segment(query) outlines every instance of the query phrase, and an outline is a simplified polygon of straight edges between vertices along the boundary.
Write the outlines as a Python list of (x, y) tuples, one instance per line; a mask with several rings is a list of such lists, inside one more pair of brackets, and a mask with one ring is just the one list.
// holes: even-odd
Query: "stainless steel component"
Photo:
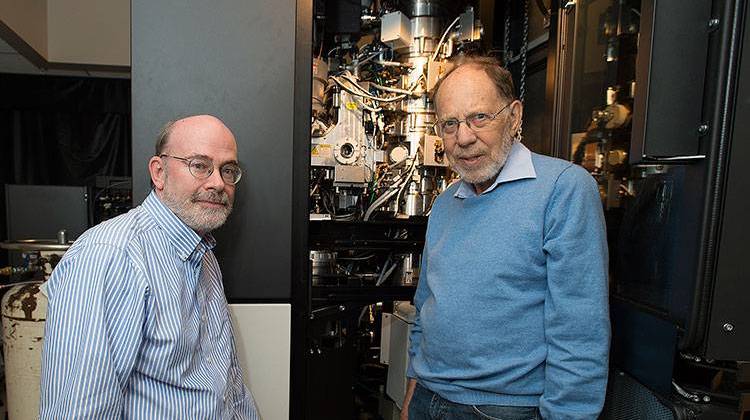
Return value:
[(383, 330), (382, 336), (387, 338), (388, 342), (387, 347), (388, 354), (386, 358), (389, 363), (386, 386), (386, 394), (393, 400), (395, 405), (400, 409), (402, 404), (407, 386), (407, 380), (406, 373), (408, 365), (408, 357), (409, 337), (411, 329), (414, 323), (416, 311), (415, 307), (406, 302), (399, 302), (394, 307), (394, 311), (393, 315), (384, 313), (382, 326)]
[(310, 251), (311, 271), (313, 284), (319, 284), (321, 277), (335, 274), (336, 270), (336, 254), (328, 251)]
[(419, 255), (412, 253), (404, 254), (401, 265), (400, 285), (413, 285), (417, 279), (419, 274), (418, 261), (419, 263)]
[(440, 1), (428, 0), (415, 0), (411, 2), (409, 15), (414, 16), (437, 16), (441, 14), (442, 5)]
[(21, 251), (65, 251), (72, 245), (72, 241), (65, 244), (59, 244), (57, 240), (37, 239), (31, 239), (29, 240), (21, 240), (0, 242), (0, 248), (8, 250)]
[(310, 256), (312, 271), (312, 275), (315, 276), (332, 274), (335, 272), (336, 254), (328, 251), (310, 251)]
[(483, 34), (483, 28), (480, 22), (475, 19), (474, 10), (471, 6), (465, 12), (460, 15), (459, 25), (457, 39), (458, 41), (469, 42), (479, 40)]
[(725, 323), (723, 326), (724, 331), (728, 332), (732, 332), (734, 329), (734, 325), (731, 323)]
[(8, 266), (0, 268), (0, 276), (8, 276), (20, 274), (29, 272), (36, 271), (35, 269), (29, 267), (13, 266)]
[(345, 138), (339, 140), (333, 148), (333, 155), (337, 162), (344, 165), (351, 165), (358, 161), (360, 157), (360, 147), (349, 139)]
[(439, 38), (441, 33), (440, 20), (435, 17), (424, 16), (420, 17), (416, 17), (411, 20), (411, 34), (413, 39), (422, 38)]
[(67, 236), (67, 231), (63, 229), (58, 231), (57, 236), (57, 243), (61, 245), (65, 245), (68, 243)]
[(340, 96), (343, 106), (337, 109), (338, 121), (325, 135), (312, 138), (311, 161), (311, 166), (334, 166), (338, 163), (349, 165), (355, 164), (361, 157), (363, 144), (366, 144), (366, 136), (362, 122), (363, 114), (359, 103), (355, 97), (346, 91), (342, 91), (336, 96)]
[(381, 21), (381, 41), (385, 43), (389, 43), (396, 49), (407, 47), (412, 43), (411, 23), (406, 15), (400, 12), (392, 12), (382, 16)]
[(350, 194), (350, 192), (346, 190), (342, 190), (344, 191), (340, 191), (338, 198), (338, 209), (346, 209), (356, 207), (359, 199), (359, 195)]
[(344, 165), (335, 165), (334, 186), (351, 186), (355, 184), (366, 184), (365, 171), (365, 167), (358, 165), (354, 166)]
[(404, 214), (408, 216), (415, 216), (423, 214), (422, 200), (422, 196), (419, 190), (419, 185), (416, 181), (411, 181), (408, 185), (406, 194), (405, 199), (404, 210)]

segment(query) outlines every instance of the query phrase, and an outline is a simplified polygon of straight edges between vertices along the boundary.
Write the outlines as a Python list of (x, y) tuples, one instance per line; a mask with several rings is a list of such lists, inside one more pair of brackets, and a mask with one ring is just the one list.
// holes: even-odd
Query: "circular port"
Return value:
[(350, 143), (345, 143), (340, 147), (340, 151), (341, 157), (347, 159), (353, 156), (355, 151), (354, 146)]

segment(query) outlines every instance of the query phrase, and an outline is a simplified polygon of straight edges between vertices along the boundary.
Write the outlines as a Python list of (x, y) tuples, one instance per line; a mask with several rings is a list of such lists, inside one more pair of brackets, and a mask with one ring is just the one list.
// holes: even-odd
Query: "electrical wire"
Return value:
[(385, 193), (376, 199), (368, 208), (364, 216), (364, 221), (367, 221), (375, 210), (384, 204), (392, 197), (397, 194), (400, 194), (403, 189), (408, 183), (412, 176), (415, 169), (416, 169), (417, 155), (412, 158), (414, 159), (407, 175), (402, 180), (401, 176), (394, 177), (394, 182)]
[(375, 200), (368, 208), (364, 216), (363, 220), (368, 221), (372, 213), (378, 208), (386, 202), (394, 195), (398, 193), (398, 189), (391, 186), (388, 191)]
[(381, 277), (378, 280), (375, 285), (378, 286), (382, 285), (391, 275), (393, 272), (398, 266), (397, 262), (393, 262), (389, 269), (384, 273), (381, 273)]
[(440, 50), (445, 40), (445, 38), (456, 23), (460, 21), (460, 16), (459, 16), (449, 25), (443, 34), (430, 60), (431, 61), (435, 61)]
[(365, 261), (375, 257), (375, 254), (369, 254), (367, 255), (362, 256), (342, 257), (337, 257), (337, 260), (358, 261)]
[[(414, 92), (424, 77), (424, 73), (406, 90), (388, 87), (372, 82), (370, 83), (378, 89), (394, 93), (401, 93), (393, 97), (386, 97), (374, 96), (366, 89), (359, 84), (356, 78), (347, 72), (337, 76), (330, 76), (331, 79), (343, 89), (353, 95), (378, 102), (385, 102), (389, 103), (403, 100)], [(368, 109), (372, 111), (372, 107)]]
[(332, 79), (344, 89), (353, 95), (363, 97), (374, 101), (381, 102), (396, 102), (402, 100), (408, 95), (404, 94), (393, 97), (385, 98), (371, 95), (370, 93), (357, 83), (346, 76), (342, 76), (343, 79), (351, 84), (344, 83), (340, 78), (335, 76), (331, 76)]
[(426, 75), (421, 74), (419, 78), (413, 83), (411, 87), (407, 90), (383, 86), (374, 82), (370, 82), (371, 85), (377, 89), (382, 90), (387, 92), (404, 94), (408, 95), (412, 95), (418, 86), (420, 81), (424, 79)]
[(401, 196), (410, 182), (416, 169), (418, 158), (415, 154), (413, 162), (408, 174), (404, 180), (396, 198), (397, 207), (394, 213), (398, 213), (398, 203), (400, 203)]
[(380, 55), (383, 53), (380, 51), (374, 53), (365, 59), (359, 62), (358, 63), (355, 67), (355, 68), (359, 68), (361, 66), (379, 55)]

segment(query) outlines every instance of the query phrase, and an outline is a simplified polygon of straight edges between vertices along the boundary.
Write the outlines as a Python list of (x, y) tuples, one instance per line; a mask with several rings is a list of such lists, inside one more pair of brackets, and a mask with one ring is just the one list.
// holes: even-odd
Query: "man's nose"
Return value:
[(476, 136), (474, 131), (470, 128), (466, 122), (461, 122), (457, 128), (456, 137), (456, 143), (460, 146), (464, 147), (470, 145), (476, 141)]
[(225, 187), (225, 183), (221, 175), (221, 169), (215, 169), (208, 178), (204, 181), (204, 187), (207, 189), (213, 189), (219, 191), (223, 190)]

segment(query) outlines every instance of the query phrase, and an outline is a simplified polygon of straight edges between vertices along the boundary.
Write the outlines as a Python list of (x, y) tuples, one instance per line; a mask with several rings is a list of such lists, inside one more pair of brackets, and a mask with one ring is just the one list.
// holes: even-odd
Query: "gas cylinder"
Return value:
[(29, 420), (39, 418), (41, 358), (43, 345), (44, 329), (47, 311), (47, 302), (44, 280), (48, 279), (54, 268), (71, 244), (67, 239), (65, 231), (59, 231), (57, 240), (37, 240), (31, 239), (0, 242), (0, 248), (14, 252), (21, 251), (22, 260), (27, 264), (22, 267), (12, 267), (9, 274), (27, 272), (35, 276), (32, 281), (26, 281), (13, 285), (3, 286), (9, 288), (0, 302), (0, 316), (2, 320), (4, 368), (5, 372), (7, 413), (9, 420)]
[(2, 300), (1, 316), (2, 320), (7, 400), (8, 420), (14, 420), (37, 419), (39, 412), (41, 361), (45, 321), (47, 309), (47, 299), (40, 289), (42, 282), (32, 282), (13, 286), (7, 291)]

